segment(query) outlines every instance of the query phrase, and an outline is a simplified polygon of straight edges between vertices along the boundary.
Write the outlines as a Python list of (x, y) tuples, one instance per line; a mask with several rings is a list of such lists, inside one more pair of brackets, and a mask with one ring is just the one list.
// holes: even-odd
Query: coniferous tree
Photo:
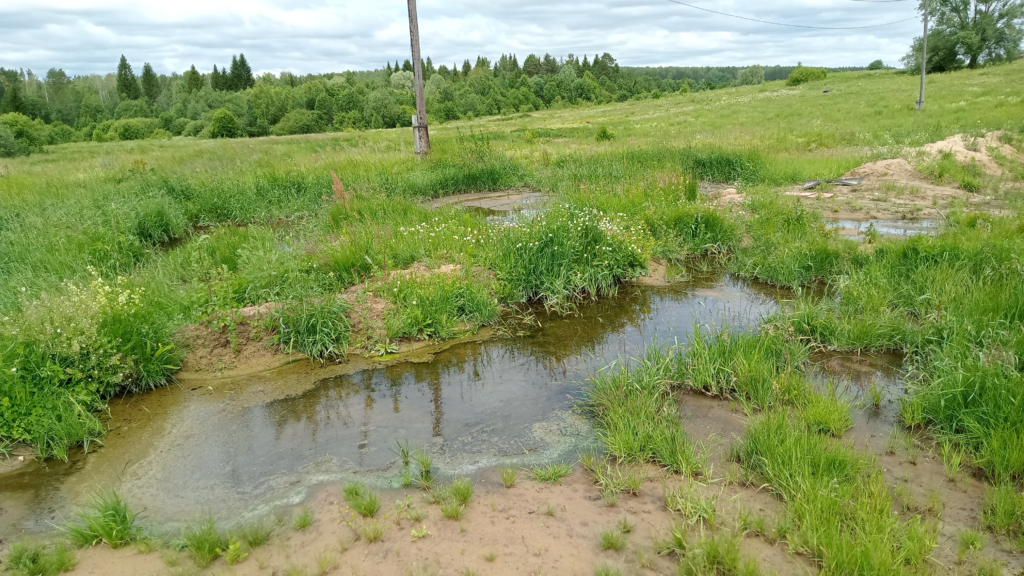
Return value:
[(153, 102), (159, 97), (161, 90), (159, 79), (149, 62), (144, 63), (143, 73), (141, 77), (142, 93), (149, 102)]
[(205, 82), (201, 74), (197, 70), (193, 64), (190, 69), (183, 74), (184, 85), (186, 93), (190, 93), (201, 90), (205, 86)]
[(402, 65), (402, 70), (405, 71), (409, 72), (413, 72), (413, 66), (409, 59), (406, 59)]
[(4, 89), (2, 100), (0, 100), (0, 113), (17, 112), (24, 112), (24, 99), (22, 79), (20, 74), (14, 70), (4, 70), (0, 67), (0, 82)]
[(226, 75), (224, 86), (224, 90), (236, 91), (240, 89), (237, 87), (238, 71), (239, 65), (237, 56), (233, 55), (230, 70)]
[(424, 68), (424, 75), (425, 79), (429, 79), (429, 77), (433, 75), (436, 71), (430, 57), (428, 56), (425, 63)]
[[(235, 90), (241, 91), (255, 86), (255, 79), (253, 75), (252, 70), (243, 53), (240, 53), (238, 57), (238, 74), (235, 81), (236, 85)], [(232, 71), (232, 75), (234, 76), (234, 71)]]
[(125, 100), (135, 100), (142, 97), (142, 92), (140, 88), (136, 77), (130, 65), (127, 61), (125, 56), (122, 55), (117, 68), (117, 73), (116, 88), (120, 97)]
[(525, 74), (530, 77), (534, 77), (542, 72), (542, 66), (541, 61), (535, 54), (531, 54), (526, 57), (523, 63), (522, 69)]
[(213, 69), (210, 76), (210, 85), (212, 89), (216, 91), (223, 90), (222, 82), (221, 78), (221, 74), (216, 64), (214, 64)]
[(388, 62), (385, 69), (386, 74), (389, 78), (393, 73), (393, 70), (390, 62)]
[(541, 63), (541, 73), (547, 75), (553, 75), (558, 73), (559, 69), (559, 65), (556, 59), (554, 59), (551, 55), (546, 53)]
[(462, 75), (467, 77), (472, 69), (472, 64), (471, 66), (469, 59), (465, 59), (463, 64), (462, 67)]

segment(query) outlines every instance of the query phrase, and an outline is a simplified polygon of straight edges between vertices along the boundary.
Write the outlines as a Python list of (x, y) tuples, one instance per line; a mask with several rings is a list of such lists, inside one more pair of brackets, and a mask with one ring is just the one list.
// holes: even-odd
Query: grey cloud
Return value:
[[(374, 68), (409, 55), (405, 2), (393, 0), (380, 3), (311, 1), (252, 5), (244, 16), (228, 11), (190, 14), (186, 5), (172, 22), (150, 16), (146, 10), (126, 11), (118, 5), (65, 9), (30, 6), (28, 2), (0, 7), (0, 66), (31, 68), (37, 72), (60, 66), (73, 75), (111, 72), (123, 52), (137, 69), (148, 60), (161, 72), (182, 71), (192, 64), (203, 70), (230, 62), (231, 55), (243, 51), (255, 69), (304, 73)], [(805, 62), (826, 65), (863, 65), (879, 57), (891, 63), (903, 54), (920, 27), (916, 21), (862, 31), (825, 31), (775, 27), (707, 13), (662, 0), (601, 0), (591, 3), (531, 0), (486, 2), (419, 0), (423, 51), (439, 64), (513, 52), (524, 58), (529, 52), (578, 55), (611, 52), (624, 65), (737, 65)], [(760, 19), (820, 26), (861, 26), (914, 16), (914, 3), (872, 4), (845, 0), (786, 2), (778, 0), (755, 2), (686, 0), (697, 5)], [(307, 10), (308, 19), (296, 25), (286, 21)], [(275, 17), (279, 9), (288, 13), (283, 20)]]

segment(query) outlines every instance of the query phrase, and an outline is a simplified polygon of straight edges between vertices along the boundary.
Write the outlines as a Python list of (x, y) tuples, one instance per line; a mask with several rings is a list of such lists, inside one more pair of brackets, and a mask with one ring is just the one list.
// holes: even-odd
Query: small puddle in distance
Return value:
[(935, 234), (938, 230), (943, 221), (926, 219), (918, 220), (889, 220), (871, 219), (862, 221), (854, 220), (828, 220), (825, 225), (834, 228), (838, 228), (841, 235), (853, 239), (862, 239), (871, 225), (880, 234), (884, 235), (905, 237), (926, 234)]
[(111, 401), (111, 432), (103, 438), (103, 446), (84, 457), (80, 450), (67, 462), (33, 462), (0, 476), (0, 532), (7, 537), (48, 531), (62, 524), (62, 517), (97, 490), (115, 488), (154, 523), (168, 527), (211, 514), (231, 521), (263, 515), (275, 506), (299, 502), (319, 484), (357, 479), (382, 487), (396, 486), (401, 467), (393, 450), (399, 440), (427, 449), (434, 457), (434, 469), (442, 476), (466, 474), (500, 463), (531, 465), (564, 459), (597, 442), (585, 418), (571, 411), (588, 374), (615, 359), (638, 354), (650, 343), (686, 342), (695, 324), (729, 325), (738, 331), (758, 326), (760, 319), (778, 309), (778, 292), (767, 286), (740, 282), (720, 273), (664, 287), (623, 286), (617, 297), (582, 306), (575, 315), (560, 317), (538, 314), (543, 327), (525, 336), (457, 344), (435, 355), (431, 362), (408, 362), (336, 376), (303, 361), (266, 373), (207, 384), (176, 385)]

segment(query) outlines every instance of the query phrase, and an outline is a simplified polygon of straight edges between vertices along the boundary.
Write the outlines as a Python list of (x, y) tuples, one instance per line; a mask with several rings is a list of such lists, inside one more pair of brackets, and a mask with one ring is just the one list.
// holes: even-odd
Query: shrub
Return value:
[(157, 129), (158, 123), (156, 120), (147, 118), (131, 118), (115, 121), (110, 128), (110, 133), (116, 134), (118, 140), (125, 141), (146, 139)]
[(80, 137), (78, 132), (71, 127), (59, 121), (48, 125), (47, 136), (47, 143), (53, 145), (68, 143), (78, 141)]
[(601, 141), (608, 141), (614, 139), (614, 134), (605, 126), (600, 126), (596, 134), (595, 139), (600, 142)]
[(167, 130), (176, 136), (182, 135), (186, 128), (191, 122), (188, 118), (178, 118), (174, 119), (170, 126)]
[(157, 128), (148, 138), (150, 140), (168, 140), (173, 138), (173, 134), (161, 128)]
[(114, 118), (116, 120), (139, 118), (148, 118), (151, 114), (149, 107), (144, 100), (126, 100), (119, 103), (115, 111)]
[[(98, 142), (102, 142), (111, 141), (110, 128), (114, 122), (113, 120), (105, 120), (94, 127), (92, 140)], [(112, 137), (115, 141), (117, 138), (116, 133)]]
[(272, 128), (271, 133), (278, 136), (289, 135), (314, 133), (323, 131), (326, 125), (326, 121), (323, 115), (319, 112), (303, 109), (297, 109), (289, 112)]
[(800, 65), (789, 74), (786, 84), (789, 86), (795, 86), (809, 82), (823, 80), (827, 77), (827, 69), (823, 68), (807, 67)]
[(207, 127), (207, 123), (201, 120), (194, 120), (185, 125), (181, 133), (182, 136), (193, 137), (198, 135)]
[(870, 63), (867, 68), (869, 70), (882, 70), (887, 68), (881, 59), (879, 59)]
[(243, 135), (243, 131), (239, 121), (232, 112), (225, 108), (221, 108), (213, 111), (211, 122), (209, 127), (211, 138), (235, 138)]
[(22, 146), (22, 143), (16, 139), (12, 131), (5, 126), (0, 125), (0, 157), (13, 157), (25, 154), (28, 154), (28, 150)]
[(25, 115), (14, 112), (0, 115), (0, 127), (6, 128), (18, 142), (20, 150), (25, 154), (40, 150), (45, 141), (45, 125), (38, 125)]

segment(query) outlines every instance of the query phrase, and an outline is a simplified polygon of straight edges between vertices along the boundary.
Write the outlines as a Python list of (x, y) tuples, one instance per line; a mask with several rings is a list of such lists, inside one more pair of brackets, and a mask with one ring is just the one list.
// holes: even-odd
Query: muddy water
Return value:
[(300, 501), (313, 486), (356, 478), (381, 486), (395, 486), (401, 469), (393, 450), (399, 440), (428, 450), (435, 458), (435, 472), (464, 475), (498, 463), (534, 464), (566, 458), (595, 441), (586, 421), (571, 410), (587, 374), (619, 356), (635, 355), (652, 342), (685, 341), (696, 323), (750, 327), (777, 308), (777, 297), (770, 288), (738, 282), (720, 273), (665, 287), (624, 286), (617, 297), (582, 307), (576, 315), (565, 317), (538, 315), (540, 325), (519, 336), (484, 338), (417, 353), (421, 356), (384, 364), (361, 361), (324, 368), (302, 361), (269, 372), (232, 379), (204, 379), (183, 373), (181, 384), (113, 401), (104, 447), (74, 456), (69, 463), (31, 463), (0, 474), (0, 535), (7, 537), (49, 530), (96, 489), (115, 487), (154, 523), (171, 525), (209, 514), (230, 519), (263, 514), (276, 505)]

